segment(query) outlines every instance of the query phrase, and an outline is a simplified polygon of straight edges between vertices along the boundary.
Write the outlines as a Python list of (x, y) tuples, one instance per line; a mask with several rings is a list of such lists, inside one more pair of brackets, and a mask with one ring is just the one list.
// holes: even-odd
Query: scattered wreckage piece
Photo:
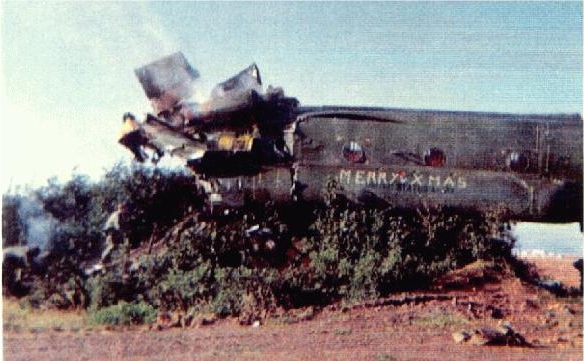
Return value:
[(478, 346), (502, 346), (525, 347), (530, 347), (534, 346), (530, 342), (526, 341), (525, 337), (515, 331), (510, 324), (504, 322), (499, 324), (496, 328), (484, 327), (476, 329), (472, 332), (464, 331), (454, 332), (452, 336), (455, 343), (460, 344), (469, 342), (470, 344)]

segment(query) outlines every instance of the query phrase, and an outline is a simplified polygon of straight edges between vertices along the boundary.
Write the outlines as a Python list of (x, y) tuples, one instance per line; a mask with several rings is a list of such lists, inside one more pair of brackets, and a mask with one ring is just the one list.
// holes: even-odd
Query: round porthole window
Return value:
[(437, 167), (443, 167), (446, 161), (446, 157), (445, 152), (438, 148), (433, 148), (426, 150), (424, 153), (424, 163), (426, 166)]
[(343, 157), (348, 161), (352, 163), (359, 163), (365, 161), (365, 155), (363, 150), (360, 144), (354, 141), (352, 141), (344, 145), (343, 150)]
[(516, 151), (511, 151), (507, 157), (506, 162), (507, 167), (513, 171), (517, 171), (517, 172), (526, 170), (528, 167), (529, 163), (528, 159), (525, 155), (520, 153)]

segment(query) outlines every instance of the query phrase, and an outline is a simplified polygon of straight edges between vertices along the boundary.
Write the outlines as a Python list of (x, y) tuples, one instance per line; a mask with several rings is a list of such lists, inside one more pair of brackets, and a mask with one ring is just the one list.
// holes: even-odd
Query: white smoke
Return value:
[(45, 212), (42, 206), (38, 200), (27, 197), (24, 197), (21, 202), (18, 211), (18, 215), (20, 219), (21, 223), (24, 227), (25, 236), (27, 245), (31, 247), (37, 246), (43, 251), (49, 249), (51, 245), (50, 242), (58, 224), (58, 221), (51, 215)]

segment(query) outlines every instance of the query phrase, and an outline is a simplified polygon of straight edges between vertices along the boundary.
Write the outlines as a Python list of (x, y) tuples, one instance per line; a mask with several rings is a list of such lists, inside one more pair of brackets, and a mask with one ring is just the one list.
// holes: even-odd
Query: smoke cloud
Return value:
[(18, 211), (18, 215), (24, 228), (27, 245), (31, 247), (37, 246), (43, 251), (48, 250), (51, 246), (51, 240), (55, 232), (58, 222), (56, 219), (49, 214), (45, 212), (42, 206), (38, 200), (26, 197), (22, 199)]

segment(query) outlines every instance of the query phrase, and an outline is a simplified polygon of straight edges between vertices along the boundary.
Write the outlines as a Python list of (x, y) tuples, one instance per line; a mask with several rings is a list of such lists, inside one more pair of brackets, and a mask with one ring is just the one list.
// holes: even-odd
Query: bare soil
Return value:
[[(542, 360), (583, 360), (583, 338), (582, 297), (558, 298), (549, 292), (510, 276), (488, 282), (455, 290), (439, 289), (432, 292), (413, 292), (396, 294), (389, 298), (366, 304), (349, 306), (335, 305), (316, 311), (305, 309), (271, 318), (257, 327), (239, 325), (236, 319), (224, 319), (207, 326), (161, 329), (146, 326), (112, 330), (102, 329), (72, 331), (4, 332), (4, 360), (274, 360)], [(531, 345), (523, 347), (499, 346), (478, 346), (468, 342), (456, 343), (451, 333), (462, 331), (472, 332), (483, 327), (496, 327), (505, 321)], [(574, 287), (579, 285), (579, 272), (572, 267), (573, 258), (540, 258), (529, 260), (536, 264), (540, 273)], [(462, 270), (456, 277), (465, 276)]]

